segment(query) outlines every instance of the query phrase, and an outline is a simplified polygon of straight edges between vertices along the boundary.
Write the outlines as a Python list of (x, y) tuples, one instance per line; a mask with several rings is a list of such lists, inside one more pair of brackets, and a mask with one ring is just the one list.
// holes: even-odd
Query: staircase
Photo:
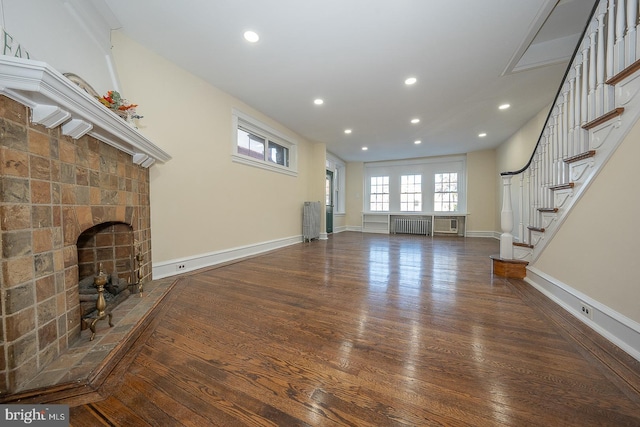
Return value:
[(585, 29), (582, 40), (577, 47), (539, 139), (536, 148), (527, 165), (520, 170), (501, 173), (503, 185), (500, 256), (494, 258), (494, 272), (509, 277), (522, 276), (527, 264), (536, 260), (553, 237), (573, 207), (640, 117), (640, 53), (638, 0), (601, 0), (594, 8), (592, 16)]

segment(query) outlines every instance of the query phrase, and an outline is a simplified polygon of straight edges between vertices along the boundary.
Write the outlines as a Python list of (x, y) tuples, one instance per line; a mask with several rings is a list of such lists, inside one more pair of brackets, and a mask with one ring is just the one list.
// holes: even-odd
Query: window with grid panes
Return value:
[(436, 173), (434, 177), (435, 178), (434, 197), (434, 211), (439, 212), (453, 212), (458, 210), (458, 173)]
[(389, 211), (389, 176), (379, 176), (377, 177), (371, 177), (370, 190), (370, 211)]
[(403, 175), (401, 178), (400, 208), (400, 210), (404, 212), (413, 212), (422, 211), (422, 188), (421, 183), (422, 179), (422, 175)]

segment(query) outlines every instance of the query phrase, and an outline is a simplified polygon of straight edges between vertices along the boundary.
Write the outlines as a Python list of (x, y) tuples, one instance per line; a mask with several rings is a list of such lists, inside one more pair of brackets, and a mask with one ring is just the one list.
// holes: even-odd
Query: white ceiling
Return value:
[[(255, 108), (311, 141), (326, 143), (328, 150), (346, 161), (372, 161), (455, 154), (496, 147), (553, 100), (594, 1), (590, 0), (345, 0), (93, 0), (110, 8), (99, 7), (111, 24), (136, 41)], [(244, 30), (255, 30), (262, 39), (251, 45), (242, 38)], [(405, 86), (404, 79), (413, 75), (419, 80), (414, 86)], [(312, 103), (318, 96), (326, 102), (320, 107)], [(500, 112), (497, 107), (506, 102), (512, 107)], [(422, 120), (417, 126), (409, 123), (415, 116)], [(346, 128), (354, 130), (349, 136), (343, 132)], [(488, 136), (477, 138), (482, 131)]]

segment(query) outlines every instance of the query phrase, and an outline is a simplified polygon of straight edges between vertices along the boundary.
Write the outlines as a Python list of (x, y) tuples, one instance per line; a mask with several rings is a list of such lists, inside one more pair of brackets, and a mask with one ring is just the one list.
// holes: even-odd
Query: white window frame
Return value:
[[(404, 174), (400, 176), (401, 189), (400, 190), (400, 212), (422, 212), (422, 208), (423, 202), (422, 197), (423, 193), (422, 186), (422, 174)], [(416, 209), (415, 200), (412, 202), (402, 200), (404, 195), (410, 196), (411, 195), (415, 197), (416, 195), (420, 195), (419, 209)], [(415, 186), (419, 186), (419, 191), (410, 191), (404, 192), (402, 188), (403, 185), (414, 187)], [(402, 181), (406, 178), (407, 180), (411, 179), (414, 180), (412, 183), (402, 184)], [(415, 184), (415, 177), (419, 177), (419, 183)], [(406, 205), (407, 209), (403, 209)]]
[[(298, 176), (297, 163), (297, 143), (289, 137), (254, 118), (238, 110), (232, 109), (232, 161), (250, 166), (256, 167), (292, 176)], [(238, 151), (238, 127), (255, 135), (265, 139), (265, 159), (259, 159), (243, 154)], [(267, 160), (270, 141), (287, 149), (289, 155), (288, 166), (284, 166)]]
[[(375, 176), (371, 176), (368, 183), (369, 189), (369, 210), (372, 212), (389, 212), (391, 204), (390, 203), (390, 196), (391, 192), (390, 181), (390, 177), (387, 175), (379, 175)], [(382, 186), (382, 187), (386, 186), (389, 190), (388, 192), (374, 193), (371, 192), (372, 187), (374, 186), (373, 181), (374, 178), (379, 178), (386, 179), (386, 185), (384, 182), (381, 184), (375, 184), (375, 186)], [(387, 202), (381, 201), (383, 202), (373, 202), (371, 197), (375, 194), (377, 195), (379, 194), (383, 196), (387, 194)], [(374, 203), (381, 203), (383, 206), (383, 209), (377, 210), (371, 209), (371, 205)], [(386, 205), (386, 209), (384, 209), (385, 203)]]
[[(459, 196), (460, 198), (459, 189), (459, 180), (460, 174), (456, 171), (451, 172), (438, 172), (434, 173), (434, 189), (433, 193), (434, 197), (434, 212), (442, 213), (453, 212), (459, 212)], [(435, 187), (439, 184), (435, 180), (436, 175), (451, 175), (456, 174), (456, 191), (436, 191)], [(457, 199), (455, 203), (456, 209), (454, 210), (440, 210), (436, 209), (436, 194), (446, 194), (448, 195), (455, 194)], [(442, 202), (450, 205), (454, 202), (449, 201), (445, 202)], [(451, 181), (448, 182), (451, 183)]]
[(326, 168), (334, 172), (334, 215), (342, 215), (346, 214), (346, 163), (331, 153), (327, 151), (326, 156)]
[[(450, 212), (457, 214), (467, 214), (466, 155), (447, 156), (429, 157), (414, 159), (374, 162), (364, 163), (362, 209), (363, 213), (416, 214), (430, 215), (439, 214), (447, 214), (447, 212), (434, 212), (434, 198), (433, 194), (434, 188), (435, 173), (444, 173), (453, 172), (458, 173), (458, 211)], [(407, 212), (401, 210), (400, 204), (401, 200), (401, 175), (417, 175), (422, 174), (422, 211)], [(389, 212), (371, 211), (370, 206), (370, 178), (374, 176), (384, 176), (389, 175), (390, 195), (390, 203)]]

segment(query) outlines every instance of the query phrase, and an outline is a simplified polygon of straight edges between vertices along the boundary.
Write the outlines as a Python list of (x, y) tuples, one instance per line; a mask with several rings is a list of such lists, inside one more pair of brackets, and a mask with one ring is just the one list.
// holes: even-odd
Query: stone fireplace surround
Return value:
[[(148, 168), (155, 160), (166, 161), (171, 157), (152, 146), (131, 127), (43, 63), (3, 57), (0, 61), (0, 94), (0, 113), (0, 232), (2, 252), (0, 282), (0, 395), (13, 392), (31, 380), (48, 364), (70, 347), (80, 336), (80, 309), (78, 289), (79, 272), (77, 242), (81, 232), (103, 223), (123, 223), (130, 226), (144, 260), (141, 267), (143, 282), (151, 280), (151, 245)], [(21, 67), (33, 64), (40, 72), (40, 85), (25, 89), (22, 77), (19, 84), (13, 84), (16, 75), (22, 75)], [(59, 118), (53, 121), (43, 120), (42, 110), (54, 112)], [(70, 133), (68, 125), (82, 121), (82, 132)], [(47, 85), (58, 86), (59, 90), (48, 92)], [(54, 93), (65, 92), (58, 102)], [(105, 135), (106, 143), (96, 138)]]

